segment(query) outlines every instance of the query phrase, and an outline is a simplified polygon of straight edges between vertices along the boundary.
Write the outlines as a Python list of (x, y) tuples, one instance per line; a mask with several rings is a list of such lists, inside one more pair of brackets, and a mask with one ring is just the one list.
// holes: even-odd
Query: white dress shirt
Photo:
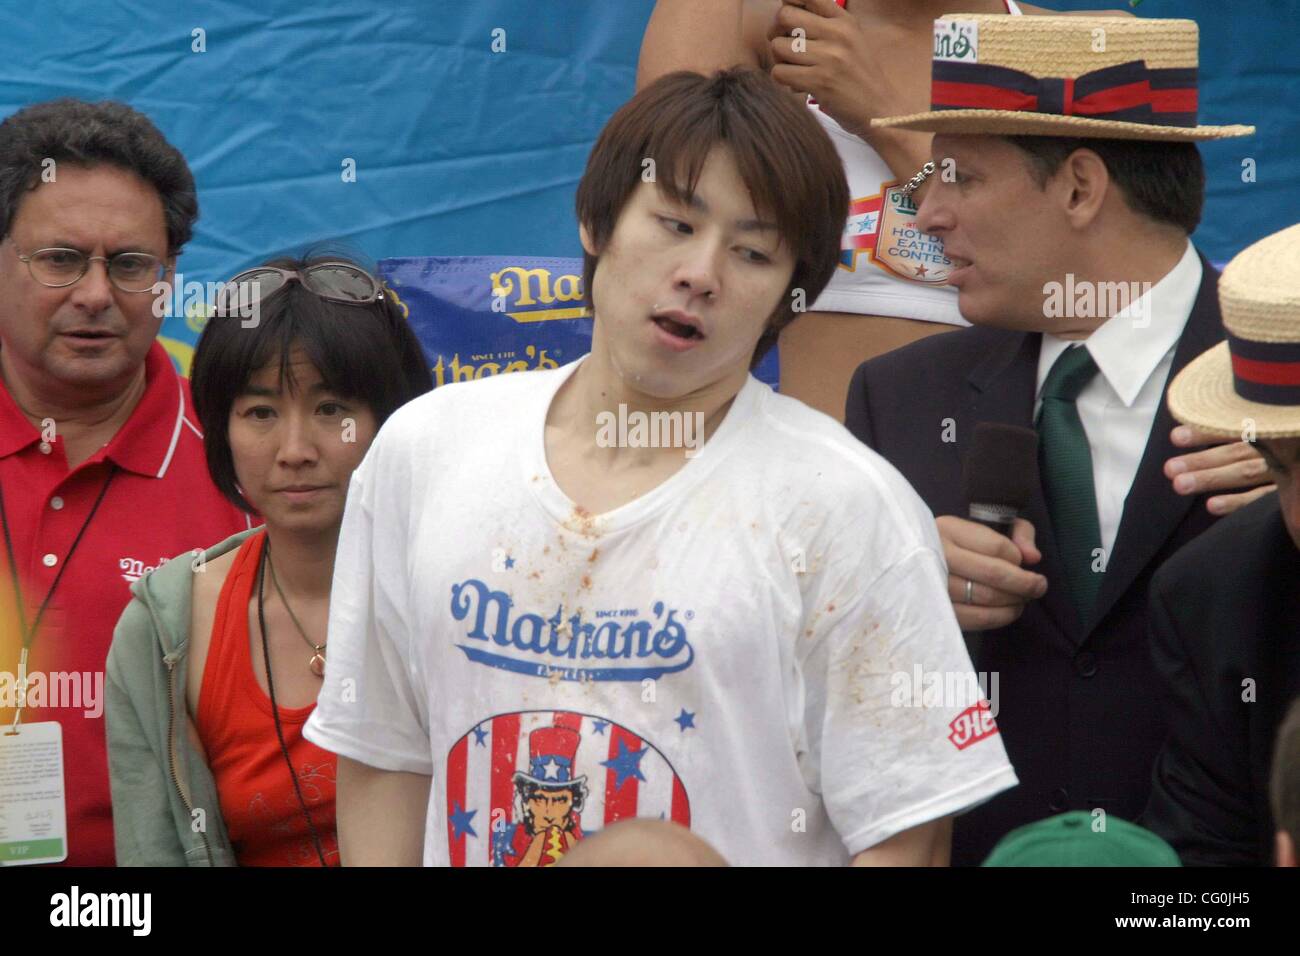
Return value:
[[(1204, 269), (1190, 241), (1180, 261), (1143, 296), (1105, 322), (1083, 342), (1100, 372), (1080, 393), (1075, 403), (1089, 441), (1102, 544), (1107, 565), (1117, 537), (1125, 501), (1137, 473), (1165, 387), (1175, 351), (1198, 292)], [(1080, 343), (1043, 333), (1038, 367), (1035, 412), (1036, 419), (1044, 382), (1055, 361), (1069, 347)]]

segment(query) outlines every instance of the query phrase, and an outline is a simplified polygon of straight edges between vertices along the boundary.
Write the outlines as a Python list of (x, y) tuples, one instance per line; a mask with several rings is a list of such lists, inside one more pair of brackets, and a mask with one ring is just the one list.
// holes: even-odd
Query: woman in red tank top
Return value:
[[(186, 822), (203, 810), (206, 861), (256, 866), (337, 866), (334, 804), (336, 757), (303, 738), (301, 730), (314, 708), (328, 653), (327, 628), (334, 555), (351, 476), (383, 422), (396, 408), (433, 387), (427, 362), (394, 294), (358, 264), (337, 257), (271, 261), (228, 282), (196, 348), (190, 381), (213, 481), (237, 505), (264, 518), (265, 524), (208, 550), (181, 586), (190, 588), (188, 621), (177, 622), (189, 635), (167, 635), (166, 608), (179, 603), (160, 597), (148, 615), (125, 613), (114, 642), (149, 643), (181, 678), (164, 701), (155, 682), (122, 683), (149, 688), (158, 701), (130, 700), (136, 715), (166, 711), (168, 726), (177, 725), (171, 752), (163, 755), (175, 785), (173, 815)], [(141, 826), (173, 827), (165, 818), (118, 827), (118, 859), (158, 861), (155, 845), (170, 846), (166, 835), (139, 833)], [(178, 822), (176, 864), (195, 863), (191, 837)], [(221, 820), (202, 805), (214, 786)], [(133, 769), (115, 761), (114, 775), (125, 779)], [(139, 591), (146, 603), (164, 585)], [(115, 815), (131, 814), (131, 807), (115, 807)]]

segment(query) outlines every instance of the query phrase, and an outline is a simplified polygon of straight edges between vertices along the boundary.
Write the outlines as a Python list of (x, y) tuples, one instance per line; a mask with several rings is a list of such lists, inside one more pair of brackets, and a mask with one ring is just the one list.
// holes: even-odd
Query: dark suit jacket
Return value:
[[(1140, 815), (1149, 797), (1152, 764), (1164, 738), (1164, 721), (1153, 690), (1155, 678), (1147, 648), (1146, 590), (1156, 567), (1213, 523), (1202, 498), (1176, 495), (1162, 471), (1164, 461), (1179, 452), (1168, 439), (1174, 423), (1163, 398), (1124, 510), (1091, 625), (1085, 632), (1070, 601), (1040, 488), (1024, 516), (1033, 523), (1043, 560), (1035, 569), (1049, 580), (1047, 595), (1029, 604), (1018, 621), (970, 642), (976, 671), (999, 673), (1000, 699), (997, 722), (1021, 784), (955, 820), (953, 865), (978, 865), (1001, 836), (1020, 825), (1067, 810), (1101, 809), (1132, 821)], [(936, 516), (968, 514), (962, 494), (962, 464), (975, 424), (988, 421), (1031, 427), (1041, 334), (976, 327), (925, 339), (862, 364), (853, 377), (847, 403), (846, 426), (903, 472)], [(1202, 256), (1203, 279), (1173, 360), (1170, 381), (1189, 361), (1223, 339), (1217, 292), (1217, 273)], [(947, 418), (954, 420), (956, 441), (942, 441)]]
[(1150, 602), (1151, 648), (1170, 730), (1168, 742), (1156, 760), (1152, 796), (1143, 823), (1170, 842), (1187, 865), (1267, 865), (1273, 858), (1274, 828), (1268, 801), (1268, 779), (1275, 736), (1288, 705), (1300, 691), (1300, 556), (1282, 520), (1276, 495), (1269, 495), (1226, 519), (1174, 556), (1154, 577)]

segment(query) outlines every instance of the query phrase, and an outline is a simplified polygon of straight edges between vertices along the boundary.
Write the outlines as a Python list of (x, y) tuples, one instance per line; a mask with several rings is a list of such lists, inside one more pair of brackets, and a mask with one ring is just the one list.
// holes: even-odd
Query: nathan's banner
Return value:
[[(432, 369), (435, 386), (510, 372), (559, 367), (590, 351), (593, 319), (583, 302), (581, 258), (489, 256), (396, 258), (381, 260), (378, 271), (398, 297), (404, 311), (424, 347)], [(773, 349), (755, 371), (756, 377), (775, 388), (778, 381), (777, 349)]]

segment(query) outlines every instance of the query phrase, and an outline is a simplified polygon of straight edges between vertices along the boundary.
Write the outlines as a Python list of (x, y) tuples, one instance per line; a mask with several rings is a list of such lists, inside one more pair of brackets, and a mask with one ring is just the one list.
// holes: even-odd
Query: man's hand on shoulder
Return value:
[[(953, 516), (943, 516), (936, 519), (948, 570), (948, 591), (959, 625), (963, 631), (981, 631), (1004, 627), (1018, 619), (1029, 601), (1043, 597), (1049, 584), (1044, 576), (1028, 570), (1023, 566), (1039, 563), (1041, 555), (1034, 543), (1036, 529), (1025, 519), (1016, 519), (1011, 539), (979, 523)], [(967, 581), (971, 584), (967, 602)]]
[(1171, 481), (1175, 492), (1181, 495), (1192, 495), (1231, 490), (1236, 493), (1212, 495), (1206, 502), (1207, 511), (1216, 515), (1226, 515), (1277, 489), (1270, 481), (1267, 465), (1256, 449), (1248, 442), (1227, 440), (1204, 434), (1189, 426), (1179, 425), (1171, 431), (1171, 440), (1177, 447), (1192, 448), (1208, 445), (1204, 450), (1179, 455), (1169, 459), (1164, 465), (1164, 473)]

